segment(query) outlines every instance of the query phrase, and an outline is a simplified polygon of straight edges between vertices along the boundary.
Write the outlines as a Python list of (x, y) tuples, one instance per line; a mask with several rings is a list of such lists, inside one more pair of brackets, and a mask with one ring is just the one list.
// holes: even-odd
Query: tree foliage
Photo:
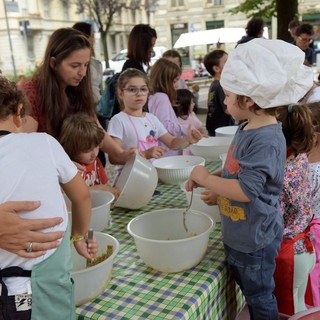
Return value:
[(273, 16), (277, 18), (277, 39), (289, 40), (289, 34), (287, 30), (289, 22), (297, 16), (298, 12), (298, 0), (245, 0), (239, 5), (227, 11), (233, 14), (242, 13), (246, 14), (248, 18), (255, 17), (260, 17), (264, 19), (271, 19)]
[(101, 36), (101, 40), (103, 49), (104, 58), (106, 63), (106, 67), (110, 67), (108, 61), (109, 59), (107, 47), (107, 36), (110, 29), (114, 21), (115, 16), (119, 14), (120, 15), (123, 8), (135, 10), (141, 6), (141, 0), (131, 0), (129, 6), (127, 6), (127, 0), (77, 0), (76, 2), (78, 9), (78, 13), (85, 13), (90, 19), (94, 20), (98, 27)]

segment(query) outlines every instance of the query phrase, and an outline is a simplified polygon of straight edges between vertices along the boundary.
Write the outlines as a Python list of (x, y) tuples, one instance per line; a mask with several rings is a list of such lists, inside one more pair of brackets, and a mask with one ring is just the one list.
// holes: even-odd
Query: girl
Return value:
[[(44, 232), (57, 231), (65, 232), (58, 248), (46, 251), (42, 256), (36, 255), (32, 258), (23, 258), (0, 248), (0, 266), (1, 296), (0, 313), (4, 319), (30, 319), (32, 310), (32, 319), (75, 319), (75, 310), (73, 292), (73, 284), (70, 274), (71, 267), (70, 248), (70, 231), (68, 225), (68, 216), (61, 188), (72, 202), (72, 215), (71, 238), (78, 253), (88, 259), (92, 259), (97, 251), (97, 243), (89, 244), (86, 237), (91, 214), (91, 206), (90, 195), (87, 187), (71, 161), (60, 145), (52, 136), (43, 133), (19, 134), (25, 114), (25, 100), (22, 92), (16, 89), (16, 84), (0, 76), (0, 159), (1, 177), (3, 184), (0, 194), (0, 203), (7, 201), (17, 201), (25, 199), (37, 199), (41, 201), (41, 206), (35, 210), (22, 214), (25, 219), (51, 218), (60, 213), (61, 223), (54, 227), (43, 230)], [(30, 240), (25, 245), (25, 250), (30, 254), (33, 250), (33, 244)]]
[[(201, 137), (199, 130), (188, 128), (188, 137), (175, 137), (168, 132), (160, 121), (152, 114), (143, 111), (143, 107), (147, 100), (149, 91), (148, 84), (148, 80), (146, 75), (137, 69), (128, 69), (121, 74), (118, 81), (117, 94), (123, 111), (116, 115), (110, 120), (108, 128), (109, 133), (114, 139), (118, 145), (123, 147), (132, 146), (137, 147), (142, 156), (148, 159), (159, 158), (164, 155), (165, 149), (159, 145), (159, 140), (167, 147), (173, 149), (182, 149), (191, 144), (197, 142)], [(117, 167), (117, 171), (120, 172), (121, 168)]]
[[(199, 166), (193, 169), (186, 188), (189, 192), (193, 187), (202, 186), (210, 190), (218, 203), (221, 215), (221, 222), (225, 256), (233, 274), (245, 297), (250, 313), (250, 319), (259, 320), (273, 320), (279, 318), (276, 298), (273, 294), (274, 288), (273, 276), (275, 268), (275, 261), (282, 238), (283, 222), (279, 206), (279, 194), (282, 188), (285, 169), (286, 143), (281, 127), (276, 118), (276, 107), (298, 101), (307, 91), (312, 83), (313, 75), (312, 70), (303, 65), (304, 53), (294, 46), (283, 41), (275, 40), (254, 39), (238, 47), (231, 52), (222, 72), (221, 83), (226, 96), (225, 103), (231, 116), (238, 121), (244, 121), (240, 126), (230, 146), (224, 168), (212, 174)], [(265, 62), (262, 67), (261, 61)]]
[[(90, 76), (91, 45), (89, 41), (80, 31), (70, 28), (63, 28), (55, 31), (50, 38), (45, 53), (43, 61), (33, 78), (22, 85), (22, 90), (26, 93), (31, 105), (31, 110), (30, 115), (26, 116), (26, 120), (24, 124), (24, 131), (29, 132), (46, 132), (56, 138), (59, 138), (62, 122), (68, 115), (75, 114), (82, 112), (87, 114), (98, 122), (95, 111), (95, 107)], [(109, 160), (113, 163), (125, 163), (136, 150), (130, 150), (124, 151), (113, 141), (106, 131), (100, 149), (108, 154)]]
[[(174, 63), (180, 68), (182, 74), (182, 67), (183, 69), (182, 60), (180, 53), (176, 50), (170, 49), (172, 50), (168, 50), (163, 53), (162, 57)], [(185, 79), (180, 78), (179, 80), (178, 87), (180, 89), (188, 89), (188, 88), (184, 80)]]
[[(190, 90), (186, 89), (178, 89), (177, 92), (177, 105), (174, 109), (176, 113), (178, 120), (178, 121), (182, 126), (189, 127), (190, 124), (192, 128), (197, 129), (202, 133), (204, 132), (201, 128), (203, 124), (197, 116), (193, 110), (195, 105), (193, 93)], [(186, 155), (190, 154), (190, 152), (189, 148), (187, 148), (183, 150), (183, 154), (187, 154)]]
[(316, 263), (314, 269), (311, 271), (309, 284), (307, 292), (306, 303), (312, 306), (320, 306), (320, 189), (319, 191), (320, 183), (320, 102), (309, 104), (308, 105), (313, 115), (315, 132), (315, 143), (308, 155), (309, 165), (309, 174), (311, 185), (311, 191), (312, 197), (311, 206), (312, 212), (314, 216), (310, 225), (310, 231), (313, 236), (312, 242), (316, 253)]
[(309, 108), (305, 105), (290, 105), (286, 107), (279, 108), (277, 117), (282, 124), (287, 146), (287, 156), (286, 167), (283, 186), (280, 196), (280, 206), (284, 222), (283, 240), (276, 261), (276, 268), (274, 276), (275, 282), (275, 289), (274, 293), (277, 299), (279, 311), (284, 314), (291, 315), (301, 311), (306, 310), (305, 300), (305, 296), (309, 273), (314, 266), (315, 260), (315, 255), (310, 238), (310, 223), (313, 217), (311, 206), (312, 201), (309, 174), (309, 164), (307, 154), (313, 146), (314, 142), (314, 130), (312, 120), (312, 114)]
[[(163, 58), (159, 58), (151, 68), (150, 77), (151, 96), (149, 97), (148, 106), (149, 112), (157, 117), (169, 133), (173, 136), (187, 136), (187, 128), (179, 123), (173, 108), (173, 105), (176, 103), (177, 97), (178, 82), (181, 74), (181, 70), (175, 63)], [(166, 152), (165, 156), (182, 154), (182, 150), (177, 151), (172, 151)], [(160, 146), (164, 146), (161, 142)]]
[(59, 140), (64, 149), (71, 159), (80, 164), (86, 169), (80, 173), (88, 186), (94, 189), (98, 189), (108, 191), (114, 194), (117, 199), (120, 193), (119, 189), (107, 185), (108, 179), (103, 166), (100, 160), (97, 156), (99, 151), (99, 146), (104, 138), (104, 132), (97, 124), (94, 119), (83, 113), (78, 113), (78, 114), (70, 116), (64, 120), (61, 130), (61, 134)]

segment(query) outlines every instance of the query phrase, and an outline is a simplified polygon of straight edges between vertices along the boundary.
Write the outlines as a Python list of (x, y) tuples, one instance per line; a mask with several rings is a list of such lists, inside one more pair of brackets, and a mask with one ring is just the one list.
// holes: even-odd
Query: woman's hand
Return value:
[[(35, 258), (45, 254), (46, 250), (52, 249), (58, 247), (60, 243), (58, 240), (64, 236), (64, 232), (55, 232), (45, 233), (36, 231), (56, 226), (63, 221), (61, 217), (46, 219), (24, 219), (17, 215), (17, 212), (24, 211), (31, 211), (37, 209), (40, 205), (40, 201), (15, 201), (13, 202), (6, 202), (0, 205), (0, 248), (1, 248), (25, 258)], [(29, 248), (29, 252), (25, 251)]]

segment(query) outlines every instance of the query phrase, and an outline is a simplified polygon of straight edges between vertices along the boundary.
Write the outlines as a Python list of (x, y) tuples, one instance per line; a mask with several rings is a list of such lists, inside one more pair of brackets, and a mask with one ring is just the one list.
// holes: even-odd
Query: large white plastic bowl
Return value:
[(131, 209), (138, 209), (147, 204), (150, 200), (156, 188), (158, 180), (157, 172), (151, 162), (145, 159), (138, 154), (136, 154), (128, 160), (124, 166), (117, 180), (116, 185), (121, 191), (120, 195), (115, 202), (114, 206), (126, 208)]
[(99, 247), (97, 257), (106, 252), (108, 244), (113, 246), (113, 252), (111, 256), (98, 264), (88, 268), (86, 266), (86, 259), (78, 254), (73, 245), (71, 251), (71, 256), (73, 264), (73, 268), (71, 272), (71, 275), (74, 281), (74, 289), (75, 303), (77, 306), (94, 299), (104, 291), (108, 284), (111, 278), (113, 265), (113, 261), (119, 250), (119, 242), (113, 237), (107, 234), (96, 232), (94, 234), (97, 240)]
[(215, 135), (221, 137), (233, 137), (235, 134), (238, 128), (238, 126), (225, 126), (223, 127), (222, 127), (215, 129)]
[[(95, 231), (102, 231), (106, 229), (110, 226), (111, 220), (111, 215), (110, 211), (111, 205), (115, 197), (112, 193), (107, 191), (101, 190), (96, 190), (90, 189), (91, 200), (92, 204), (90, 227)], [(69, 214), (71, 211), (71, 202), (64, 193), (64, 197)]]
[(187, 155), (179, 155), (177, 156), (173, 156), (165, 157), (158, 159), (153, 162), (153, 166), (157, 169), (159, 179), (163, 182), (167, 184), (179, 184), (184, 181), (188, 180), (192, 170), (196, 166), (200, 165), (205, 166), (205, 159), (201, 157), (197, 156)]
[(204, 158), (207, 160), (212, 160), (216, 161), (219, 160), (219, 155), (227, 152), (232, 141), (232, 137), (218, 137), (214, 137), (202, 138), (202, 139), (195, 144), (194, 144), (190, 146), (190, 150), (193, 155), (199, 156)]
[(214, 221), (205, 213), (193, 211), (188, 211), (186, 215), (186, 223), (188, 230), (188, 234), (185, 230), (183, 224), (183, 213), (185, 209), (163, 209), (145, 213), (131, 220), (127, 227), (129, 233), (134, 239), (139, 255), (145, 264), (158, 271), (167, 273), (178, 272), (189, 269), (200, 263), (206, 252), (209, 238), (209, 234), (213, 229), (215, 225)]
[[(218, 205), (207, 205), (201, 198), (201, 194), (205, 189), (206, 188), (202, 188), (198, 187), (200, 188), (194, 188), (193, 190), (192, 203), (190, 209), (192, 210), (199, 211), (205, 213), (211, 217), (215, 222), (221, 222), (220, 212), (219, 209)], [(186, 191), (185, 187), (185, 183), (181, 183), (181, 188), (184, 192), (186, 196), (187, 202), (189, 204), (191, 200), (191, 190), (190, 192)]]

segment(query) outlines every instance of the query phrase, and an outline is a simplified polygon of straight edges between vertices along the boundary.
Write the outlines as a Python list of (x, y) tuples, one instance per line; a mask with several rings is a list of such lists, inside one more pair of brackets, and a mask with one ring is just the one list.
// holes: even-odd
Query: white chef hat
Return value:
[(264, 109), (298, 102), (310, 89), (313, 83), (313, 73), (312, 68), (303, 65), (305, 58), (305, 54), (301, 49), (296, 46), (281, 40), (269, 40), (261, 38), (257, 38), (239, 45), (229, 54), (228, 59), (223, 69), (220, 81), (222, 87), (227, 90), (233, 93), (250, 97), (258, 106)]

